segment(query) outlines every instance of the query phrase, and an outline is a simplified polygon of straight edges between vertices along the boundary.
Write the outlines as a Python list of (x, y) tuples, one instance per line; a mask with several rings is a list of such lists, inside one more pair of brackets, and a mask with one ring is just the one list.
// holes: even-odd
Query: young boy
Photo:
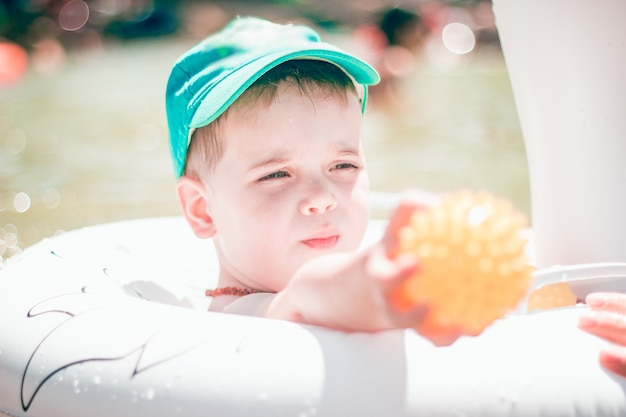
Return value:
[[(428, 306), (417, 306), (411, 311), (399, 311), (389, 302), (388, 293), (417, 270), (416, 261), (407, 258), (391, 259), (388, 255), (394, 244), (394, 234), (402, 218), (412, 209), (411, 204), (402, 205), (393, 216), (385, 238), (365, 250), (358, 251), (369, 220), (368, 194), (369, 186), (361, 140), (362, 114), (365, 107), (367, 87), (380, 81), (377, 72), (366, 63), (320, 40), (317, 33), (304, 26), (276, 24), (256, 18), (239, 18), (183, 55), (174, 66), (167, 86), (167, 111), (173, 157), (178, 178), (177, 192), (184, 216), (198, 238), (213, 238), (220, 265), (219, 287), (206, 293), (213, 297), (210, 310), (256, 315), (324, 326), (349, 331), (376, 331), (395, 328), (418, 328)], [(437, 345), (451, 343), (459, 333), (428, 335)]]
[[(391, 259), (386, 255), (393, 250), (395, 232), (415, 205), (407, 202), (399, 207), (391, 219), (386, 235), (376, 244), (357, 253), (368, 222), (368, 182), (361, 140), (361, 114), (365, 107), (367, 86), (377, 83), (378, 75), (369, 65), (321, 41), (315, 32), (303, 26), (283, 26), (252, 18), (238, 19), (185, 54), (174, 66), (167, 88), (167, 111), (175, 169), (179, 178), (177, 190), (184, 216), (197, 236), (214, 239), (220, 263), (218, 288), (208, 292), (214, 297), (211, 310), (273, 317), (345, 330), (373, 331), (411, 326), (438, 344), (450, 344), (461, 332), (432, 334), (419, 327), (428, 306), (417, 306), (411, 311), (398, 311), (390, 303), (387, 294), (417, 269), (414, 259)], [(600, 360), (608, 369), (626, 377), (626, 294), (592, 294), (586, 299), (592, 310), (581, 317), (580, 328), (617, 344), (614, 349), (602, 351)]]

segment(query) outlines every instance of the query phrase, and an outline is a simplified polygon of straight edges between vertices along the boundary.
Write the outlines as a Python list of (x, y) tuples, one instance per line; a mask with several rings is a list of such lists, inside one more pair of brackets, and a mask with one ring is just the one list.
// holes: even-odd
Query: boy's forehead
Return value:
[(278, 88), (276, 96), (270, 103), (264, 104), (257, 101), (249, 100), (231, 108), (220, 123), (221, 133), (227, 149), (228, 142), (241, 137), (247, 138), (241, 145), (251, 152), (260, 152), (270, 147), (269, 143), (284, 137), (305, 137), (314, 130), (325, 131), (326, 136), (338, 138), (338, 142), (334, 145), (337, 150), (358, 149), (362, 124), (362, 115), (356, 94), (351, 92), (349, 96), (343, 96), (338, 93), (332, 94), (323, 90), (307, 93), (288, 86)]
[(184, 173), (188, 148), (195, 130), (208, 126), (224, 113), (256, 80), (269, 70), (291, 60), (306, 59), (330, 62), (347, 74), (363, 91), (361, 112), (365, 107), (367, 86), (377, 83), (380, 78), (371, 65), (333, 45), (323, 42), (313, 29), (295, 24), (281, 25), (255, 18), (237, 18), (222, 30), (196, 46), (179, 58), (172, 69), (166, 89), (166, 110), (170, 135), (170, 144), (176, 175), (180, 177)]
[[(330, 88), (317, 85), (312, 85), (308, 88), (304, 89), (300, 88), (298, 84), (288, 80), (282, 80), (275, 86), (275, 90), (258, 93), (248, 90), (236, 101), (226, 111), (221, 118), (226, 126), (230, 123), (245, 124), (250, 124), (258, 118), (264, 117), (267, 113), (271, 111), (273, 106), (284, 101), (292, 101), (296, 99), (304, 98), (306, 103), (310, 105), (309, 110), (315, 114), (316, 104), (323, 101), (335, 101), (341, 105), (349, 105), (355, 103), (357, 112), (360, 119), (362, 116), (360, 109), (360, 99), (356, 92), (350, 90), (340, 91), (334, 90)], [(286, 110), (292, 110), (291, 107)], [(283, 114), (287, 115), (287, 111)]]

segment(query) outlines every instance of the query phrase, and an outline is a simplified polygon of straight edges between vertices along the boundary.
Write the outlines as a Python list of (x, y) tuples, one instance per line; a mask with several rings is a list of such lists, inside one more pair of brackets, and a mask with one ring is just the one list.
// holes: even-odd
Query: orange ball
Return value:
[(430, 307), (424, 321), (417, 327), (418, 331), (428, 337), (448, 332), (460, 334), (477, 335), (493, 322), (517, 306), (529, 289), (533, 269), (526, 251), (527, 239), (521, 231), (527, 227), (526, 217), (514, 209), (511, 203), (485, 192), (475, 193), (463, 191), (444, 196), (437, 205), (427, 209), (419, 209), (414, 212), (406, 225), (399, 230), (399, 242), (393, 257), (409, 254), (418, 258), (418, 271), (391, 294), (392, 300), (399, 309), (409, 309), (422, 303)]

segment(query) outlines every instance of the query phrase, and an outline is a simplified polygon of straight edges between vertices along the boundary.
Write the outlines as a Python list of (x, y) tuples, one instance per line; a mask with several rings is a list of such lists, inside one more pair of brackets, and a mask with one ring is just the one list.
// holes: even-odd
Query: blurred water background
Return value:
[(294, 20), (313, 24), (326, 38), (374, 62), (389, 78), (379, 90), (375, 90), (365, 120), (365, 147), (373, 190), (394, 193), (413, 188), (445, 193), (463, 188), (487, 190), (511, 200), (524, 213), (530, 212), (528, 174), (525, 151), (508, 77), (488, 1), (410, 1), (400, 4), (404, 10), (416, 11), (427, 29), (418, 46), (408, 54), (395, 49), (383, 59), (383, 51), (393, 50), (375, 35), (381, 12), (396, 4), (382, 0), (336, 1), (186, 1), (170, 2), (105, 0), (93, 1), (0, 1), (0, 101), (0, 263), (34, 242), (67, 230), (115, 220), (180, 214), (174, 192), (175, 181), (170, 161), (164, 107), (164, 88), (172, 63), (184, 51), (236, 15), (255, 15), (281, 21)]

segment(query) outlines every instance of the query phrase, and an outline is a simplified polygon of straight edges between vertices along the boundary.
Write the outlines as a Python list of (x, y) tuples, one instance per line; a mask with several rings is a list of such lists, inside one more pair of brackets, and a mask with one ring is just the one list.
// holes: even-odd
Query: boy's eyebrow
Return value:
[[(250, 170), (252, 170), (266, 166), (284, 164), (288, 162), (290, 158), (288, 158), (273, 155), (257, 162), (250, 166)], [(359, 148), (351, 147), (344, 147), (337, 150), (337, 154), (340, 156), (360, 156), (360, 152)]]
[(355, 155), (357, 156), (361, 154), (360, 149), (352, 147), (347, 147), (339, 149), (337, 153), (340, 155)]
[(250, 170), (252, 170), (266, 166), (271, 165), (283, 164), (287, 162), (288, 160), (287, 158), (275, 156), (271, 156), (267, 158), (253, 164), (250, 168)]

